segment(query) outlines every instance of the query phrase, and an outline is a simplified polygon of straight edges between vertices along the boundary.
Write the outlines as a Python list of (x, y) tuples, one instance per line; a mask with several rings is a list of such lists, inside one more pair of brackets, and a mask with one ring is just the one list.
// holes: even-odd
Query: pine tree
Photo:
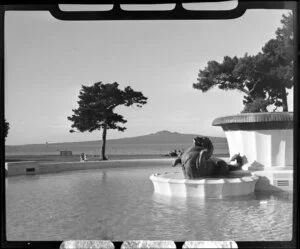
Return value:
[[(82, 88), (79, 94), (78, 109), (74, 109), (72, 110), (74, 114), (67, 119), (73, 122), (71, 127), (76, 128), (79, 132), (83, 132), (87, 131), (91, 132), (95, 130), (102, 130), (102, 147), (101, 152), (102, 160), (107, 160), (105, 154), (107, 129), (116, 129), (123, 132), (126, 128), (121, 125), (127, 122), (122, 115), (120, 115), (114, 112), (115, 108), (120, 105), (127, 106), (136, 105), (138, 108), (147, 103), (147, 98), (140, 92), (134, 91), (129, 85), (123, 90), (118, 88), (119, 84), (115, 82), (113, 83), (103, 84), (102, 82), (98, 82), (91, 86), (86, 86), (82, 85)], [(71, 128), (70, 132), (75, 132), (75, 130)]]

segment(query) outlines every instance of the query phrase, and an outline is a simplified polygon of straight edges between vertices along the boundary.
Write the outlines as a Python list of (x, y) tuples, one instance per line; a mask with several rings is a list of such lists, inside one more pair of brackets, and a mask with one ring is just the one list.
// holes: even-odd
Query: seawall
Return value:
[(67, 171), (83, 170), (92, 169), (115, 168), (141, 167), (148, 166), (170, 166), (170, 167), (175, 158), (165, 158), (163, 159), (129, 159), (119, 160), (97, 161), (75, 162), (44, 162), (44, 163), (33, 161), (13, 162), (5, 163), (6, 173), (8, 177), (12, 176), (27, 175), (34, 175), (64, 172)]

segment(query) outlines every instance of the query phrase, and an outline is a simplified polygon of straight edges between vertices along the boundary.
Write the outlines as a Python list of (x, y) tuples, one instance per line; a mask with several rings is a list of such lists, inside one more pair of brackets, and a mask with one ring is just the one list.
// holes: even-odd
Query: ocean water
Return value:
[(8, 240), (39, 240), (102, 239), (110, 239), (116, 241), (143, 239), (184, 241), (185, 240), (220, 240), (253, 241), (292, 240), (292, 213), (293, 205), (291, 193), (272, 194), (268, 193), (255, 193), (250, 196), (225, 199), (209, 199), (203, 200), (196, 198), (177, 198), (161, 196), (154, 193), (152, 182), (149, 180), (149, 176), (155, 172), (180, 171), (180, 168), (160, 167), (153, 167), (149, 164), (149, 167), (139, 168), (122, 168), (79, 171), (45, 175), (10, 177), (6, 178), (6, 227)]
[[(183, 150), (191, 146), (191, 143), (184, 143), (174, 144), (170, 143), (162, 144), (150, 144), (152, 143), (144, 144), (109, 144), (108, 142), (106, 149), (107, 155), (162, 155), (167, 154), (175, 149), (179, 150)], [(63, 150), (71, 150), (75, 154), (79, 154), (83, 152), (89, 155), (99, 155), (101, 147), (101, 143), (97, 144), (84, 146), (81, 145), (69, 147), (68, 146), (56, 145), (49, 144), (48, 146), (44, 145), (45, 146), (40, 145), (22, 146), (7, 147), (5, 153), (7, 156), (20, 155), (59, 155), (59, 152)], [(222, 142), (218, 143), (214, 143), (214, 154), (228, 154), (229, 152), (227, 142)]]

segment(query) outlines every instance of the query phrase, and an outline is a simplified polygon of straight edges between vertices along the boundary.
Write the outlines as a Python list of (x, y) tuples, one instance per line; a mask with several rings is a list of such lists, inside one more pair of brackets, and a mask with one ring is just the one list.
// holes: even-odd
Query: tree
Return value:
[(271, 97), (279, 96), (275, 102), (276, 107), (282, 106), (284, 111), (288, 111), (287, 96), (286, 89), (291, 89), (293, 85), (293, 67), (294, 45), (293, 20), (293, 16), (290, 12), (287, 16), (283, 15), (281, 22), (283, 26), (277, 29), (276, 34), (276, 39), (272, 39), (266, 43), (262, 50), (265, 56), (265, 62), (268, 67), (267, 69), (267, 73), (270, 80), (267, 85), (274, 91), (270, 91)]
[(205, 92), (216, 86), (220, 89), (225, 90), (237, 90), (245, 94), (243, 102), (245, 106), (243, 112), (266, 112), (269, 105), (274, 105), (276, 109), (282, 106), (284, 111), (288, 111), (287, 100), (287, 95), (286, 88), (290, 89), (293, 85), (293, 17), (291, 13), (287, 16), (283, 15), (282, 23), (283, 27), (276, 30), (276, 39), (272, 39), (265, 44), (261, 52), (251, 57), (247, 53), (241, 58), (225, 56), (223, 62), (219, 63), (215, 61), (209, 61), (204, 69), (199, 71), (197, 83), (192, 84), (194, 88)]
[(9, 124), (10, 123), (5, 120), (4, 121), (4, 137), (6, 138), (7, 137), (9, 128), (10, 128)]
[[(120, 105), (127, 106), (136, 105), (138, 108), (147, 103), (147, 98), (140, 92), (134, 91), (129, 85), (123, 90), (118, 88), (119, 84), (115, 82), (111, 84), (103, 84), (102, 82), (98, 82), (91, 86), (86, 86), (82, 85), (82, 89), (80, 90), (78, 103), (79, 105), (78, 109), (74, 109), (72, 110), (74, 114), (67, 119), (73, 122), (71, 127), (76, 128), (79, 132), (83, 132), (87, 131), (91, 132), (95, 130), (102, 130), (102, 148), (101, 152), (102, 160), (107, 160), (105, 154), (106, 140), (107, 129), (116, 129), (123, 132), (126, 128), (123, 126), (119, 125), (127, 122), (122, 115), (120, 115), (114, 112), (115, 108)], [(70, 132), (75, 132), (75, 130), (71, 128)]]

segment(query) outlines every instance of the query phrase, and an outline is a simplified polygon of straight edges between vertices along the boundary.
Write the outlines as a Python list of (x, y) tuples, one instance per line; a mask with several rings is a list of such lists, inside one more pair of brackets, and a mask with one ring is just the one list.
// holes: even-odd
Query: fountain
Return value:
[(242, 157), (238, 154), (234, 155), (228, 163), (221, 159), (212, 157), (213, 151), (213, 143), (206, 137), (196, 137), (194, 140), (194, 146), (189, 148), (175, 160), (172, 166), (174, 167), (181, 163), (183, 175), (179, 172), (171, 172), (157, 173), (150, 176), (150, 179), (154, 186), (154, 192), (160, 194), (168, 196), (185, 197), (214, 198), (222, 198), (245, 195), (248, 195), (254, 192), (255, 187), (258, 177), (251, 174), (251, 172), (242, 169), (243, 164)]
[[(204, 137), (200, 138), (195, 138), (194, 145), (185, 151), (180, 157), (176, 159), (173, 165), (182, 164), (183, 176), (178, 172), (155, 173), (149, 177), (153, 183), (155, 192), (161, 194), (169, 196), (179, 196), (183, 197), (190, 196), (204, 198), (221, 198), (233, 196), (248, 195), (256, 191), (293, 191), (293, 113), (287, 112), (284, 113), (248, 113), (218, 118), (213, 121), (212, 125), (222, 127), (225, 133), (228, 142), (231, 159), (228, 163), (220, 159), (212, 157), (213, 151), (213, 146), (210, 140)], [(232, 164), (234, 160), (237, 164)]]
[(157, 193), (169, 196), (186, 197), (214, 198), (221, 198), (237, 196), (243, 195), (247, 195), (253, 193), (255, 188), (255, 184), (258, 178), (257, 176), (247, 176), (232, 178), (206, 178), (194, 180), (184, 179), (179, 175), (179, 172), (175, 173), (157, 173), (150, 176), (151, 181), (153, 182), (154, 188), (155, 193)]
[(213, 121), (212, 125), (222, 127), (225, 133), (228, 142), (229, 150), (231, 156), (240, 151), (245, 161), (244, 168), (250, 170), (255, 175), (260, 177), (256, 185), (256, 190), (267, 191), (265, 190), (276, 191), (293, 191), (293, 141), (294, 137), (293, 130), (293, 112), (273, 112), (271, 113), (247, 113), (236, 115), (217, 118)]

